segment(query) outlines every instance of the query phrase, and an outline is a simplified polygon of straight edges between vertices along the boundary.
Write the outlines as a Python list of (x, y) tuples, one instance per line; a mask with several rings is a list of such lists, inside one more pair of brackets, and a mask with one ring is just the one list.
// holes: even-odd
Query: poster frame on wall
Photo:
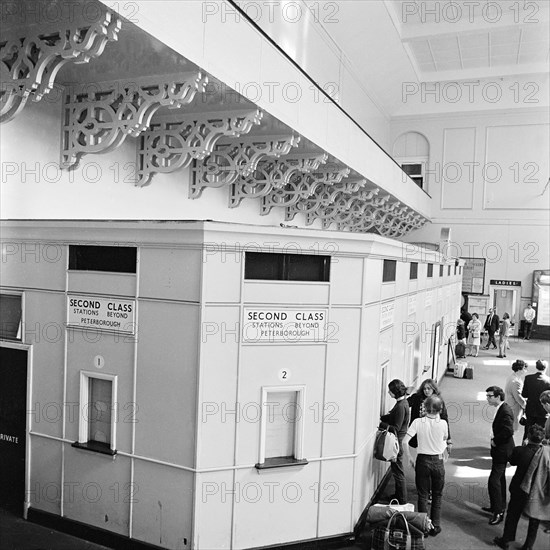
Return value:
[(462, 271), (462, 294), (483, 295), (484, 291), (485, 282), (486, 262), (486, 258), (460, 258), (465, 261)]

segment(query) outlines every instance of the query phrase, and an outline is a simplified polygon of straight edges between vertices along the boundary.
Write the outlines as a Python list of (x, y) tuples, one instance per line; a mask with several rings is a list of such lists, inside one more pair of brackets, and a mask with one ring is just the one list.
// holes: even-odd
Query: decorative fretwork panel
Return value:
[[(29, 98), (38, 101), (53, 88), (56, 75), (63, 65), (69, 62), (86, 63), (101, 54), (108, 42), (116, 40), (121, 27), (121, 20), (110, 10), (98, 3), (97, 9), (92, 10), (85, 14), (76, 8), (66, 23), (60, 22), (39, 27), (4, 29), (0, 47), (0, 61), (2, 84), (0, 91), (0, 122), (10, 121), (22, 110)], [(90, 14), (98, 13), (97, 18), (90, 22)]]
[(319, 193), (323, 189), (333, 186), (341, 182), (350, 172), (349, 168), (331, 163), (330, 165), (326, 165), (310, 173), (294, 173), (289, 183), (283, 188), (274, 189), (266, 196), (261, 198), (261, 215), (266, 215), (276, 206), (289, 208), (296, 205), (299, 202)]
[(305, 153), (286, 156), (284, 159), (277, 159), (261, 161), (254, 172), (250, 176), (238, 178), (236, 182), (230, 186), (229, 207), (238, 207), (244, 198), (259, 198), (267, 196), (273, 189), (281, 189), (290, 183), (293, 175), (297, 172), (301, 172), (308, 173), (318, 169), (320, 165), (326, 163), (328, 155), (324, 153), (315, 153), (307, 154)]
[(148, 185), (154, 173), (169, 173), (188, 166), (193, 159), (201, 160), (212, 153), (218, 140), (223, 137), (236, 137), (248, 133), (253, 126), (260, 123), (263, 113), (258, 109), (253, 110), (228, 112), (178, 115), (160, 122), (155, 122), (140, 136), (137, 157), (137, 166), (138, 186)]
[(301, 200), (285, 209), (285, 221), (291, 221), (295, 218), (296, 214), (303, 213), (306, 217), (306, 225), (311, 225), (317, 214), (321, 214), (326, 207), (334, 202), (341, 194), (348, 195), (355, 193), (365, 185), (367, 180), (363, 179), (347, 179), (340, 182), (329, 185), (322, 185), (315, 195), (304, 200)]
[(292, 148), (299, 144), (300, 136), (269, 136), (265, 137), (251, 136), (241, 137), (241, 138), (218, 143), (210, 156), (203, 160), (195, 160), (192, 165), (189, 198), (195, 199), (201, 196), (203, 190), (208, 187), (217, 188), (229, 185), (235, 182), (238, 177), (247, 177), (256, 170), (259, 162), (265, 158), (278, 158), (288, 154)]
[(172, 109), (177, 109), (190, 103), (195, 97), (196, 93), (204, 90), (208, 78), (200, 72), (196, 72), (165, 77), (143, 78), (130, 81), (118, 81), (89, 85), (81, 89), (67, 88), (64, 93), (63, 118), (63, 130), (61, 164), (63, 168), (75, 167), (84, 154), (107, 152), (119, 146), (128, 135), (136, 137), (149, 127), (153, 116), (161, 106), (165, 106)]

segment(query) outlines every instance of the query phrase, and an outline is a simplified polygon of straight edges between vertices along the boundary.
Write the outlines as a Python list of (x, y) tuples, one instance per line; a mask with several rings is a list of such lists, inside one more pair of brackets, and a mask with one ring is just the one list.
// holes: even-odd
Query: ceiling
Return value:
[(450, 1), (418, 0), (386, 0), (386, 6), (420, 82), (451, 80), (462, 80), (484, 76), (497, 77), (528, 74), (544, 74), (548, 73), (550, 26), (549, 13), (550, 1), (527, 2), (506, 0), (454, 0)]

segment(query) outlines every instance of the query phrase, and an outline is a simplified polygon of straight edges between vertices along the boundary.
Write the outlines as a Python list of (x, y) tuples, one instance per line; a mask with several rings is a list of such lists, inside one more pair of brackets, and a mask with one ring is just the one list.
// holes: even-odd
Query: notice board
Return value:
[(462, 289), (462, 293), (473, 294), (483, 294), (484, 288), (484, 281), (486, 260), (483, 258), (462, 258), (465, 262), (463, 269)]

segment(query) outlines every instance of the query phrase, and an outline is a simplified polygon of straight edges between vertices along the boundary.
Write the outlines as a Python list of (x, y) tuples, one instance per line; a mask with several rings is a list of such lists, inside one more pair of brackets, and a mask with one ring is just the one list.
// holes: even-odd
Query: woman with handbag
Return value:
[(409, 406), (406, 397), (406, 386), (400, 379), (394, 379), (388, 384), (389, 393), (392, 398), (396, 399), (396, 403), (389, 413), (381, 416), (381, 423), (387, 427), (391, 427), (397, 436), (399, 444), (399, 452), (396, 459), (392, 461), (390, 466), (395, 482), (395, 494), (394, 498), (401, 504), (407, 504), (407, 492), (405, 476), (403, 464), (403, 439), (406, 435), (409, 422)]
[(478, 356), (479, 349), (481, 342), (481, 333), (482, 325), (480, 321), (477, 313), (472, 313), (472, 319), (468, 325), (468, 345), (472, 347), (470, 347), (470, 354), (474, 357)]

